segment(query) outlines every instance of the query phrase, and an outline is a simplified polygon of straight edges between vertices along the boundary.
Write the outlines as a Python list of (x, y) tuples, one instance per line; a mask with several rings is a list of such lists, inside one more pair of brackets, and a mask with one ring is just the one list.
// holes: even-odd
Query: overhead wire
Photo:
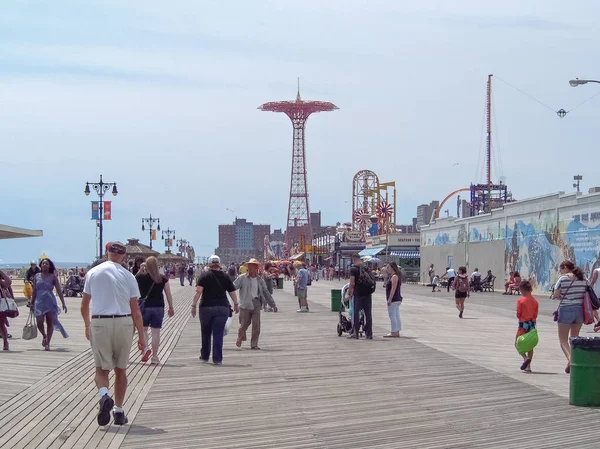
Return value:
[(481, 131), (479, 143), (478, 157), (475, 175), (474, 180), (481, 179), (480, 177), (482, 174), (483, 168), (481, 164), (481, 159), (483, 151), (483, 146), (485, 130), (486, 106), (486, 101), (484, 101), (483, 113), (482, 116)]
[(526, 92), (511, 84), (499, 77), (495, 75), (494, 74), (494, 78), (497, 79), (502, 82), (520, 92), (541, 105), (547, 108), (556, 113), (557, 111), (553, 108), (544, 103)]
[[(568, 113), (573, 111), (589, 101), (594, 98), (600, 95), (600, 91), (591, 96), (574, 107), (568, 110), (556, 110), (528, 93), (506, 81), (494, 74), (494, 78), (497, 79), (512, 88), (523, 94), (546, 108), (549, 109), (555, 113), (559, 114), (561, 118)], [(561, 112), (565, 113), (561, 116), (559, 113)]]
[(592, 99), (600, 95), (600, 92), (598, 92), (589, 98), (578, 104), (578, 105), (571, 109), (566, 112), (571, 112), (587, 102)]
[(495, 160), (496, 164), (496, 169), (499, 177), (504, 177), (504, 172), (502, 159), (502, 155), (500, 149), (499, 127), (495, 112), (495, 107), (493, 99), (494, 98), (492, 95), (492, 113), (493, 121), (492, 126), (495, 131), (493, 135), (496, 141), (496, 151), (493, 151), (493, 153), (496, 158)]

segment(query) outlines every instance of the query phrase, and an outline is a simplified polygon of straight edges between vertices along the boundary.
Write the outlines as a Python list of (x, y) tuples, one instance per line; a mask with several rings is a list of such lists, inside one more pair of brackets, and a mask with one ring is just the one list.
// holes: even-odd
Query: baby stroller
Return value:
[(63, 294), (67, 297), (75, 297), (82, 294), (83, 290), (83, 280), (79, 276), (75, 275), (70, 275), (63, 289)]
[[(337, 334), (341, 337), (343, 333), (352, 333), (352, 314), (356, 312), (353, 310), (353, 306), (354, 298), (350, 298), (350, 299), (347, 303), (344, 298), (348, 289), (345, 286), (342, 292), (342, 297), (340, 306), (339, 317), (339, 321), (337, 325)], [(365, 321), (364, 316), (364, 312), (361, 310), (359, 313), (359, 324), (358, 335), (362, 338), (364, 331), (364, 327)]]

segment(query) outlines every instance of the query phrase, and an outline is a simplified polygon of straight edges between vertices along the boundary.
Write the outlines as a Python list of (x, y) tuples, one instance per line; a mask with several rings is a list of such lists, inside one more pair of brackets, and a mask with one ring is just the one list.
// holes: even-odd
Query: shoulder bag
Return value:
[(575, 281), (575, 279), (573, 279), (565, 292), (565, 293), (563, 296), (561, 293), (561, 298), (557, 307), (553, 314), (553, 319), (555, 322), (558, 321), (558, 311), (563, 300), (568, 292)]
[(37, 328), (32, 310), (29, 314), (26, 324), (23, 329), (22, 338), (24, 340), (32, 340), (37, 338)]
[(0, 288), (0, 312), (5, 314), (9, 318), (15, 318), (19, 316), (18, 306), (12, 297), (8, 288)]
[(153, 282), (150, 289), (148, 290), (147, 294), (143, 297), (138, 299), (138, 305), (142, 314), (143, 314), (145, 306), (145, 303), (148, 297), (155, 285), (155, 282)]
[[(592, 305), (593, 310), (597, 310), (600, 309), (600, 300), (595, 293), (594, 289), (592, 287), (588, 282), (586, 285), (586, 292)], [(600, 282), (600, 279), (599, 281), (596, 282)]]

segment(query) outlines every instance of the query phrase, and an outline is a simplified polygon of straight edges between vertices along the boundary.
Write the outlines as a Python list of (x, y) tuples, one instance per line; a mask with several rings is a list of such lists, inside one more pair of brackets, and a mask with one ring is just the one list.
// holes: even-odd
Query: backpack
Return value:
[(469, 282), (467, 278), (462, 276), (457, 276), (455, 279), (455, 290), (462, 293), (466, 293), (470, 290)]
[(369, 290), (371, 294), (375, 292), (376, 288), (376, 280), (374, 275), (366, 268), (360, 265), (359, 270), (359, 276), (357, 282), (360, 286), (364, 287)]
[(306, 270), (307, 274), (307, 286), (311, 286), (312, 284), (312, 276), (309, 270)]

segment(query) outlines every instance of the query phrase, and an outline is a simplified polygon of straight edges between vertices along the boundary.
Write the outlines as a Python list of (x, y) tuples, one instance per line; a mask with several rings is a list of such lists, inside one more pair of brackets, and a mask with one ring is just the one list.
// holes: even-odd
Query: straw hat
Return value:
[(259, 266), (261, 266), (261, 264), (256, 258), (252, 258), (247, 262), (246, 263), (247, 265), (252, 264)]

